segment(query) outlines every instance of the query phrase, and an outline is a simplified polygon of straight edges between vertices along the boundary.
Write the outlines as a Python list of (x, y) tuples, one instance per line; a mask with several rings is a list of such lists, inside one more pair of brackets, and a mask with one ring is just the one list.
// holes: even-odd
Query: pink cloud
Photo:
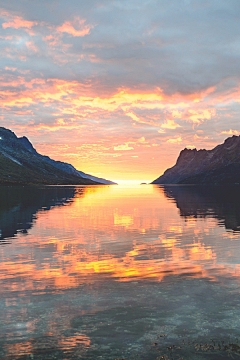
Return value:
[(38, 49), (34, 43), (34, 41), (32, 40), (28, 41), (27, 40), (26, 45), (27, 47), (30, 52), (30, 53), (34, 53), (38, 52)]
[(70, 21), (66, 21), (60, 26), (56, 28), (56, 30), (62, 33), (67, 33), (75, 37), (81, 36), (80, 37), (87, 35), (93, 27), (92, 25), (84, 25), (84, 24), (86, 20), (76, 17), (72, 23)]
[(3, 9), (1, 9), (0, 12), (0, 16), (5, 18), (8, 20), (2, 24), (2, 28), (4, 29), (8, 28), (12, 28), (16, 29), (23, 28), (31, 29), (33, 26), (39, 24), (35, 21), (29, 21), (24, 19), (20, 16), (14, 15), (8, 12)]
[(22, 28), (26, 28), (30, 29), (31, 28), (36, 24), (38, 23), (34, 22), (23, 20), (19, 17), (14, 18), (14, 19), (9, 21), (2, 24), (2, 27), (5, 29), (10, 27), (16, 29)]

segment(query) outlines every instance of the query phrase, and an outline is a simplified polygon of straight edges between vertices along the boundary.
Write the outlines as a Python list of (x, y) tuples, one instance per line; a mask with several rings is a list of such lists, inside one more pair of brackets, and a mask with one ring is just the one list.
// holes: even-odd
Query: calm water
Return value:
[(114, 186), (26, 188), (0, 187), (0, 359), (57, 359), (61, 360), (76, 359), (139, 359), (143, 360), (168, 359), (240, 359), (240, 188), (223, 189), (219, 187), (208, 189), (191, 186), (159, 186), (144, 185), (132, 187)]

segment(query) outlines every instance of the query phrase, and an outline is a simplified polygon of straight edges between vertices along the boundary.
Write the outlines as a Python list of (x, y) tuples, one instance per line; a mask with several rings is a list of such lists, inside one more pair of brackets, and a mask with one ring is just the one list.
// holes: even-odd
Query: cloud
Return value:
[[(56, 30), (59, 32), (63, 33), (67, 33), (75, 37), (81, 37), (87, 35), (93, 27), (92, 25), (85, 25), (85, 19), (80, 19), (79, 17), (75, 17), (73, 22), (72, 23), (69, 21), (65, 21), (62, 25), (57, 27)], [(76, 26), (77, 28), (77, 29), (75, 28)]]
[(206, 120), (210, 120), (216, 114), (216, 110), (215, 109), (211, 109), (197, 110), (189, 109), (188, 112), (191, 115), (189, 116), (188, 117), (189, 121), (190, 121), (193, 123), (199, 124), (203, 121)]
[[(126, 151), (124, 150), (132, 150), (135, 149), (131, 146), (129, 146), (129, 144), (133, 145), (137, 145), (139, 146), (144, 145), (148, 146), (148, 142), (146, 141), (145, 137), (142, 136), (142, 137), (133, 141), (129, 141), (126, 143), (122, 145), (114, 146), (114, 150), (117, 151), (122, 150)], [(132, 157), (136, 157), (138, 156), (134, 156)]]
[(168, 138), (167, 143), (169, 143), (173, 144), (182, 142), (182, 137), (178, 137), (178, 138), (169, 139)]
[(145, 137), (141, 137), (141, 138), (137, 140), (137, 142), (145, 144), (143, 143), (147, 143), (145, 139)]
[(130, 117), (134, 120), (139, 122), (140, 120), (133, 112), (129, 112), (125, 114)]
[(5, 29), (10, 28), (17, 29), (22, 28), (31, 29), (33, 26), (39, 24), (37, 23), (39, 22), (26, 20), (20, 16), (14, 15), (3, 9), (0, 9), (0, 17), (7, 19), (7, 21), (2, 23), (2, 28)]
[(172, 120), (171, 119), (167, 119), (167, 120), (168, 121), (161, 125), (162, 128), (169, 129), (175, 129), (182, 126), (180, 126), (180, 125), (176, 123)]
[(229, 135), (239, 135), (240, 133), (239, 131), (230, 129), (229, 131), (222, 131), (221, 134), (223, 134), (226, 135), (224, 134)]
[(18, 29), (21, 28), (26, 28), (30, 29), (36, 24), (37, 24), (36, 22), (26, 21), (22, 19), (19, 17), (15, 17), (14, 19), (4, 23), (2, 23), (2, 27), (3, 29), (10, 28)]
[(124, 145), (119, 145), (114, 147), (114, 150), (117, 151), (123, 151), (135, 149), (133, 147), (129, 147), (129, 145), (127, 144), (122, 144)]
[[(240, 58), (237, 20), (240, 14), (238, 1), (227, 2), (222, 0), (202, 2), (193, 1), (181, 2), (174, 0), (167, 2), (125, 0), (84, 2), (75, 0), (68, 2), (62, 0), (46, 2), (16, 0), (2, 2), (0, 34), (0, 113), (1, 125), (15, 129), (19, 135), (29, 134), (36, 143), (48, 143), (47, 149), (60, 159), (72, 161), (80, 167), (101, 167), (102, 174), (106, 170), (134, 173), (145, 170), (157, 175), (175, 161), (182, 144), (193, 144), (201, 148), (212, 148), (228, 135), (239, 134), (240, 102)], [(56, 144), (69, 144), (70, 148), (59, 151)], [(131, 156), (138, 157), (138, 165), (134, 165), (134, 160)], [(161, 158), (154, 155), (161, 152)]]

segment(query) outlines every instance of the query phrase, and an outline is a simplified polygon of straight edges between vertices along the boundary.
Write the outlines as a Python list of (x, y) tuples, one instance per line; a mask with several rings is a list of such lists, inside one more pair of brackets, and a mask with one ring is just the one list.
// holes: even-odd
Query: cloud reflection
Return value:
[[(111, 280), (116, 281), (148, 280), (161, 281), (171, 275), (202, 277), (212, 277), (208, 270), (222, 268), (222, 257), (228, 260), (231, 252), (231, 247), (225, 255), (221, 248), (221, 240), (217, 243), (212, 237), (213, 231), (226, 242), (226, 230), (211, 221), (216, 219), (237, 230), (236, 219), (233, 215), (235, 210), (229, 206), (223, 207), (222, 197), (217, 203), (214, 197), (200, 194), (192, 189), (162, 188), (150, 186), (139, 186), (134, 189), (126, 187), (92, 187), (65, 189), (64, 200), (62, 190), (53, 197), (52, 190), (46, 197), (41, 207), (48, 206), (49, 212), (40, 211), (34, 221), (34, 226), (27, 238), (19, 234), (18, 241), (15, 245), (17, 253), (14, 261), (2, 254), (1, 270), (2, 276), (2, 289), (7, 289), (4, 284), (6, 280), (12, 291), (36, 290), (41, 291), (72, 288), (86, 282)], [(232, 265), (224, 264), (226, 273), (231, 273)], [(176, 212), (175, 201), (180, 209), (181, 216)], [(39, 205), (38, 204), (30, 215), (31, 220)], [(25, 278), (24, 283), (16, 281), (18, 277)], [(198, 218), (206, 218), (207, 222), (202, 223)], [(22, 208), (15, 208), (15, 213), (20, 213)], [(70, 198), (71, 206), (61, 206), (68, 203)], [(228, 218), (227, 209), (232, 210)], [(39, 203), (39, 195), (35, 198)], [(29, 245), (31, 249), (31, 257), (29, 251)]]
[[(127, 284), (131, 287), (138, 283), (140, 287), (161, 282), (165, 285), (173, 279), (179, 283), (183, 279), (206, 279), (211, 282), (240, 280), (239, 241), (236, 231), (227, 232), (220, 219), (232, 208), (224, 205), (224, 197), (210, 192), (203, 193), (186, 187), (161, 187), (149, 185), (132, 187), (117, 186), (53, 187), (44, 190), (35, 188), (23, 190), (22, 196), (17, 188), (2, 201), (0, 218), (7, 218), (12, 211), (17, 219), (22, 210), (26, 219), (31, 219), (37, 214), (31, 224), (27, 236), (18, 231), (13, 241), (0, 248), (0, 292), (6, 312), (0, 314), (4, 325), (3, 332), (4, 351), (11, 357), (22, 356), (29, 354), (48, 354), (57, 349), (73, 356), (83, 356), (92, 345), (93, 333), (89, 333), (88, 322), (82, 327), (81, 321), (85, 314), (88, 321), (95, 314), (101, 314), (105, 306), (104, 301), (98, 294), (106, 294), (106, 288), (115, 290)], [(44, 318), (39, 318), (38, 313), (41, 306), (44, 310)], [(11, 215), (7, 224), (11, 227)], [(232, 203), (234, 198), (226, 197)], [(109, 301), (113, 307), (111, 295)], [(13, 337), (17, 342), (12, 342)]]

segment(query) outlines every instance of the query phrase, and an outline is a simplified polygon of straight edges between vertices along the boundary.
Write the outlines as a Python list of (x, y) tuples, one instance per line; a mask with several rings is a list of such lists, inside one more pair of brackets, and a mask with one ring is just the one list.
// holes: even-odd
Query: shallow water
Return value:
[(189, 186), (161, 186), (144, 185), (135, 187), (113, 186), (55, 187), (36, 188), (20, 187), (0, 187), (0, 359), (129, 359), (153, 360), (158, 359), (239, 359), (240, 349), (240, 188), (209, 188)]

